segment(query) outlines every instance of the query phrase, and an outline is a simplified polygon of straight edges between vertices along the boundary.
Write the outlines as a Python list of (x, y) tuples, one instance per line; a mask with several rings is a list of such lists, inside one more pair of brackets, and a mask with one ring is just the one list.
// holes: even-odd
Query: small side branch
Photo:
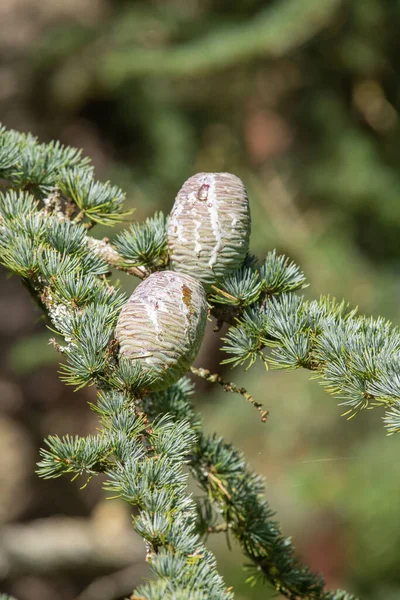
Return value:
[(149, 275), (144, 267), (134, 266), (129, 266), (113, 247), (108, 238), (103, 238), (103, 240), (99, 240), (94, 238), (88, 237), (88, 245), (111, 266), (117, 269), (136, 276), (142, 279), (146, 278)]
[(236, 393), (241, 395), (258, 410), (261, 416), (261, 421), (266, 422), (269, 412), (268, 410), (264, 410), (262, 404), (254, 400), (254, 399), (247, 391), (244, 387), (238, 387), (235, 383), (226, 381), (217, 373), (212, 374), (208, 369), (191, 367), (191, 372), (197, 376), (209, 382), (218, 384), (223, 387), (226, 392)]
[(226, 523), (222, 523), (214, 526), (209, 526), (207, 530), (207, 533), (211, 534), (216, 533), (221, 533), (225, 532), (225, 534), (228, 530), (228, 526)]

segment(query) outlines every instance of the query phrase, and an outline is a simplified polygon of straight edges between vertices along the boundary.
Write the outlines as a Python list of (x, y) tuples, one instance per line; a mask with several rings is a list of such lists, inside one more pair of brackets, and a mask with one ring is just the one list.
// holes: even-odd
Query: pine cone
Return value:
[(153, 274), (139, 284), (121, 311), (116, 328), (116, 338), (120, 345), (120, 354), (139, 362), (144, 372), (153, 371), (157, 377), (150, 387), (153, 392), (166, 389), (182, 377), (191, 365), (199, 349), (204, 333), (207, 317), (207, 305), (205, 293), (202, 285), (190, 276), (169, 271), (161, 271)]
[(178, 193), (170, 216), (168, 228), (168, 243), (170, 258), (170, 269), (191, 275), (202, 282), (207, 291), (211, 291), (211, 287), (218, 279), (222, 279), (241, 266), (248, 251), (250, 232), (250, 214), (247, 194), (241, 179), (231, 173), (200, 173), (188, 178)]

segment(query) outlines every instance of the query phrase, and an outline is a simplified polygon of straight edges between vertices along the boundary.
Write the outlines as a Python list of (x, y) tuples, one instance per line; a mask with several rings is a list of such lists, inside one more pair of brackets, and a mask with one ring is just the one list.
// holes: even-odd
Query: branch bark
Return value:
[(129, 266), (113, 247), (107, 237), (100, 240), (91, 237), (87, 237), (88, 245), (111, 266), (117, 269), (136, 276), (143, 279), (149, 275), (144, 267), (133, 266)]

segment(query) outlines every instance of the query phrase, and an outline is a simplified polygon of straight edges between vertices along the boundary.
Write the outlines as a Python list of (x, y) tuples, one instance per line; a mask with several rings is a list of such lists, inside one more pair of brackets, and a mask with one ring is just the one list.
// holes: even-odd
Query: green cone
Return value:
[(170, 215), (167, 235), (170, 259), (170, 268), (175, 271), (188, 274), (201, 281), (207, 291), (211, 291), (211, 287), (218, 279), (222, 279), (241, 266), (248, 251), (251, 224), (248, 197), (242, 181), (235, 175), (228, 173), (200, 173), (188, 178), (178, 193)]
[(170, 271), (161, 271), (153, 274), (139, 284), (122, 310), (118, 320), (115, 334), (120, 346), (120, 354), (139, 362), (144, 372), (152, 371), (157, 377), (150, 386), (151, 391), (158, 391), (166, 389), (182, 377), (191, 365), (199, 349), (204, 333), (207, 317), (207, 307), (206, 296), (202, 285), (192, 277)]

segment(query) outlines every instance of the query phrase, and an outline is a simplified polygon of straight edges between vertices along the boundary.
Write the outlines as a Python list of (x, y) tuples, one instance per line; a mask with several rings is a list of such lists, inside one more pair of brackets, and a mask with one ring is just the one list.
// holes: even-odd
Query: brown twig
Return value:
[(212, 533), (219, 533), (226, 532), (228, 531), (228, 527), (227, 523), (222, 523), (214, 526), (210, 526), (207, 528), (207, 532), (211, 534)]
[(207, 369), (199, 368), (192, 366), (190, 371), (197, 376), (202, 378), (209, 382), (218, 384), (223, 387), (226, 392), (237, 393), (241, 395), (251, 404), (258, 410), (261, 416), (261, 421), (266, 422), (269, 412), (268, 410), (264, 410), (262, 404), (254, 400), (254, 399), (247, 391), (244, 387), (238, 387), (235, 383), (226, 381), (217, 373), (213, 374)]
[(99, 240), (94, 238), (88, 237), (88, 245), (99, 255), (106, 260), (109, 265), (117, 269), (136, 276), (142, 279), (146, 278), (149, 275), (144, 267), (132, 266), (127, 263), (123, 259), (113, 247), (108, 238), (103, 238), (103, 240)]

